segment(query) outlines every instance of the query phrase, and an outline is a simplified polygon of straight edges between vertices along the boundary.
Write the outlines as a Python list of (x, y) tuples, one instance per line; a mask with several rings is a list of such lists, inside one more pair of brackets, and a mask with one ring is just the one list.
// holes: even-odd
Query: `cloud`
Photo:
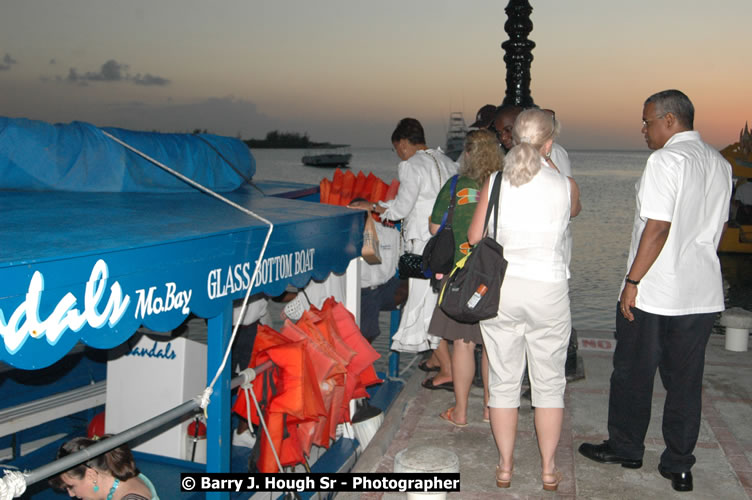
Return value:
[(89, 81), (107, 81), (105, 82), (121, 81), (125, 78), (122, 72), (127, 71), (128, 67), (127, 65), (119, 63), (113, 59), (111, 59), (104, 63), (101, 67), (100, 71), (96, 73), (91, 72), (87, 72), (84, 78)]
[(2, 63), (0, 63), (0, 71), (5, 71), (10, 70), (12, 65), (17, 64), (19, 62), (8, 53), (7, 52), (3, 58)]
[(132, 78), (134, 84), (147, 86), (151, 85), (164, 86), (169, 84), (170, 80), (147, 73), (148, 74), (143, 75), (139, 74)]
[[(170, 84), (170, 80), (166, 78), (147, 73), (143, 75), (139, 73), (132, 77), (128, 72), (130, 65), (119, 63), (115, 59), (110, 59), (103, 64), (98, 72), (87, 72), (82, 74), (75, 68), (70, 68), (68, 75), (64, 80), (70, 83), (74, 83), (85, 86), (90, 82), (129, 82), (137, 85), (150, 86), (164, 86)], [(54, 81), (63, 81), (63, 77), (57, 77)], [(51, 81), (53, 80), (43, 78), (42, 81)], [(49, 62), (54, 65), (54, 59)]]

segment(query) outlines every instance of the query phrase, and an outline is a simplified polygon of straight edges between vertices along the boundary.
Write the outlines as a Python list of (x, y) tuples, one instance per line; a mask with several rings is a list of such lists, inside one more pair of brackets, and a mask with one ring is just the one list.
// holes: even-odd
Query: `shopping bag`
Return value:
[(366, 219), (363, 236), (363, 243), (361, 255), (368, 264), (381, 264), (382, 260), (381, 260), (378, 236), (376, 230), (375, 223), (369, 212), (369, 213)]

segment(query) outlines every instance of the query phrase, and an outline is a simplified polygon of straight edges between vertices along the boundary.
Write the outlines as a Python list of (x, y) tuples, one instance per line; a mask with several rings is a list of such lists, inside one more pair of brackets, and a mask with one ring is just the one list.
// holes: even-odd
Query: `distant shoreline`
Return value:
[(316, 143), (314, 143), (307, 145), (300, 145), (278, 144), (268, 143), (263, 140), (246, 140), (245, 142), (249, 148), (262, 149), (330, 149), (350, 147), (350, 145), (346, 144)]
[(265, 139), (255, 139), (253, 138), (242, 141), (250, 148), (283, 149), (326, 149), (347, 147), (350, 145), (344, 144), (335, 144), (328, 142), (315, 142), (310, 140), (307, 133), (302, 134), (291, 132), (282, 132), (275, 130), (267, 133)]

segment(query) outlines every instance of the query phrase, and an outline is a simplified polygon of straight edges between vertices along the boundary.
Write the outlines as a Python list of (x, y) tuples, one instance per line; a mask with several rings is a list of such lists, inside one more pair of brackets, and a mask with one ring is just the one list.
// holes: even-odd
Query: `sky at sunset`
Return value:
[[(462, 111), (469, 125), (482, 104), (498, 104), (504, 99), (506, 71), (500, 44), (509, 38), (504, 29), (506, 0), (377, 0), (211, 0), (1, 0), (0, 5), (0, 116), (19, 117), (55, 122), (86, 121), (98, 125), (183, 133), (198, 128), (223, 135), (260, 138), (273, 129), (310, 134), (312, 140), (387, 147), (391, 133), (399, 118), (412, 115), (425, 125), (429, 146), (443, 145), (450, 111)], [(644, 0), (531, 0), (533, 28), (532, 96), (537, 104), (555, 109), (562, 124), (561, 144), (573, 149), (645, 149), (640, 127), (643, 100), (652, 92), (679, 87), (693, 100), (696, 110), (695, 127), (709, 143), (721, 147), (736, 140), (746, 120), (752, 121), (752, 0)]]

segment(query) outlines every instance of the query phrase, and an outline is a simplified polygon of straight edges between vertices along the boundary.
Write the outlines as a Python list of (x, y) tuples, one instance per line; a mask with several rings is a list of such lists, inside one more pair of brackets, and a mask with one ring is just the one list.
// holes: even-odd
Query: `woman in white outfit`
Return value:
[[(431, 235), (429, 231), (429, 219), (437, 194), (444, 183), (457, 172), (458, 166), (440, 150), (427, 147), (423, 128), (419, 121), (413, 118), (404, 118), (399, 122), (392, 135), (391, 140), (394, 149), (401, 161), (398, 167), (398, 179), (400, 184), (396, 197), (392, 200), (367, 207), (381, 214), (382, 220), (402, 221), (402, 237), (403, 253), (410, 252), (420, 254)], [(403, 310), (399, 328), (393, 337), (392, 350), (407, 352), (420, 352), (436, 348), (441, 338), (428, 334), (428, 327), (438, 296), (431, 290), (430, 280), (410, 278), (409, 283), (409, 294)], [(450, 365), (447, 363), (447, 371), (451, 376)], [(450, 357), (447, 349), (446, 355), (447, 361)]]
[[(499, 221), (488, 222), (496, 225), (496, 238), (503, 247), (508, 266), (502, 286), (498, 316), (481, 322), (481, 329), (490, 364), (489, 383), (489, 402), (491, 426), (500, 457), (495, 476), (498, 487), (510, 487), (522, 379), (527, 361), (531, 388), (532, 404), (535, 408), (535, 424), (541, 458), (543, 488), (552, 491), (557, 489), (561, 476), (555, 465), (555, 453), (562, 427), (565, 380), (565, 364), (571, 325), (568, 291), (569, 270), (566, 255), (565, 231), (570, 217), (580, 212), (579, 190), (573, 179), (566, 177), (546, 163), (559, 127), (554, 117), (538, 109), (522, 111), (516, 120), (513, 131), (515, 145), (506, 155), (499, 200)], [(481, 240), (491, 182), (497, 173), (485, 183), (468, 234), (470, 244)]]

